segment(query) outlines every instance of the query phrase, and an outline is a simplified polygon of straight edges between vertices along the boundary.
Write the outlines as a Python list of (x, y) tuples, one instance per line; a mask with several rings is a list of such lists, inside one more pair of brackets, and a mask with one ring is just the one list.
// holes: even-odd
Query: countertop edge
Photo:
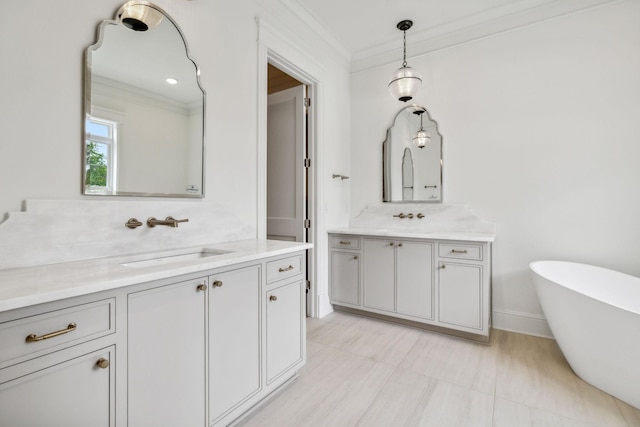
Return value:
[[(120, 265), (125, 257), (120, 256), (105, 258), (12, 269), (0, 270), (0, 313), (35, 305), (112, 290), (163, 279), (206, 271), (301, 251), (314, 247), (312, 243), (280, 242), (261, 240), (249, 240), (245, 241), (211, 244), (202, 246), (231, 250), (234, 252), (209, 259), (205, 258), (200, 260), (145, 268), (131, 268)], [(91, 269), (101, 270), (91, 278), (79, 279), (78, 274), (91, 271)]]
[(392, 229), (378, 229), (356, 228), (341, 228), (326, 231), (329, 234), (354, 235), (364, 236), (385, 237), (395, 237), (455, 241), (469, 241), (486, 242), (491, 243), (495, 241), (495, 233), (472, 232), (460, 231), (412, 231)]

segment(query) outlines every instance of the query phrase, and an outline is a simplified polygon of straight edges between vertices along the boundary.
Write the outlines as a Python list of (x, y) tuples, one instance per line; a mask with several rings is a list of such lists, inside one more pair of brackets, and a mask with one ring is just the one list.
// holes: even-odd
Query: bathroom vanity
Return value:
[(350, 227), (332, 231), (329, 236), (330, 299), (335, 308), (430, 328), (488, 342), (491, 323), (491, 247), (495, 234), (493, 224), (478, 219), (465, 206), (441, 205), (394, 204), (370, 207), (361, 215), (353, 220)]
[(249, 240), (163, 253), (116, 257), (32, 267), (0, 270), (0, 412), (5, 425), (128, 426), (168, 425), (195, 426), (227, 425), (293, 378), (305, 362), (305, 293), (304, 288), (305, 252), (311, 245), (298, 243)]

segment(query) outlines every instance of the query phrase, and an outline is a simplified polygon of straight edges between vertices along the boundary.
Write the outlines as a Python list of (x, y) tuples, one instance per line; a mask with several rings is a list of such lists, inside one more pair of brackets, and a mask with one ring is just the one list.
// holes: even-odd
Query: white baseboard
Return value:
[(521, 312), (493, 310), (492, 327), (496, 329), (514, 332), (547, 338), (554, 338), (545, 317), (541, 315)]

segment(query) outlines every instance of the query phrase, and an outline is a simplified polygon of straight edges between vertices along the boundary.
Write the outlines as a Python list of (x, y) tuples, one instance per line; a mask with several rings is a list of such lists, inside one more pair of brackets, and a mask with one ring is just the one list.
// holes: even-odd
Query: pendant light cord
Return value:
[(403, 61), (402, 65), (403, 67), (407, 67), (406, 54), (406, 30), (404, 30), (403, 33)]

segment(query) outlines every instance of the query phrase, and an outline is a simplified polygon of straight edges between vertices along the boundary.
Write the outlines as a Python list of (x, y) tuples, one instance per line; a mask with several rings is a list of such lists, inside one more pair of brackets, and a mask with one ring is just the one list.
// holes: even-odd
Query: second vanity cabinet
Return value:
[(228, 426), (277, 389), (293, 379), (306, 360), (304, 285), (304, 251), (286, 250), (271, 257), (255, 257), (251, 260), (76, 297), (0, 312), (0, 424), (16, 426), (46, 425), (75, 426), (174, 426), (197, 427)]
[(477, 336), (488, 337), (490, 328), (490, 275), (491, 269), (490, 242), (434, 239), (335, 233), (330, 235), (330, 298), (333, 305), (393, 317), (471, 334)]

